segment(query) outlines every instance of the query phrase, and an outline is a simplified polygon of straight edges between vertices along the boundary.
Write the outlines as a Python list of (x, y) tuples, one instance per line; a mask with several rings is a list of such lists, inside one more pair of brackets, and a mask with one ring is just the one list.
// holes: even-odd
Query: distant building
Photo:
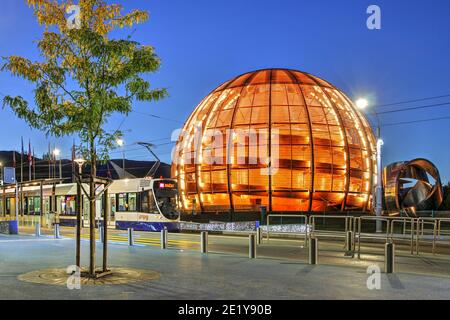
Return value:
[[(155, 162), (153, 161), (145, 161), (125, 160), (125, 172), (123, 172), (123, 167), (122, 159), (114, 159), (104, 163), (99, 162), (97, 165), (97, 175), (101, 177), (109, 177), (113, 179), (128, 178), (144, 178), (150, 170)], [(36, 158), (34, 160), (35, 166), (31, 169), (32, 180), (55, 178), (59, 178), (59, 160), (54, 163), (49, 163), (49, 161)], [(4, 167), (14, 167), (14, 160), (13, 151), (0, 151), (0, 161)], [(72, 161), (68, 160), (61, 160), (62, 177), (68, 181), (72, 181)], [(170, 177), (170, 165), (162, 162), (154, 177), (162, 177), (166, 178)], [(15, 156), (16, 162), (16, 177), (17, 181), (21, 182), (20, 153), (16, 152)], [(25, 154), (23, 166), (23, 181), (29, 181), (29, 166), (27, 157)], [(88, 173), (90, 169), (88, 164), (83, 169), (83, 173)]]

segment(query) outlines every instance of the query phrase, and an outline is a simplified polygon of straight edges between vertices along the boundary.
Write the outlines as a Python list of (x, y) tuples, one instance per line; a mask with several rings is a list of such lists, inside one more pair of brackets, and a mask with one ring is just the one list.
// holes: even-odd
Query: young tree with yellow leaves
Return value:
[[(124, 9), (120, 4), (108, 4), (103, 0), (79, 0), (77, 4), (69, 0), (27, 0), (28, 5), (32, 8), (39, 24), (46, 28), (37, 44), (42, 57), (41, 61), (31, 61), (25, 57), (13, 56), (4, 58), (2, 70), (29, 81), (35, 86), (33, 105), (20, 96), (6, 96), (3, 101), (4, 107), (10, 107), (17, 116), (23, 119), (31, 126), (56, 137), (77, 134), (81, 142), (80, 149), (90, 164), (90, 195), (95, 197), (96, 164), (98, 160), (106, 160), (109, 152), (117, 139), (123, 134), (119, 131), (109, 133), (105, 129), (105, 125), (112, 114), (117, 113), (126, 115), (132, 111), (133, 101), (154, 101), (164, 98), (167, 94), (165, 89), (152, 89), (148, 80), (143, 76), (156, 72), (161, 64), (152, 46), (132, 41), (130, 37), (123, 39), (112, 39), (111, 32), (119, 28), (130, 27), (148, 20), (149, 16), (148, 11), (136, 10), (129, 13), (123, 13)], [(95, 201), (90, 200), (91, 256), (89, 274), (95, 277), (95, 227), (93, 223), (96, 214)], [(76, 16), (69, 19), (69, 13), (76, 11)]]

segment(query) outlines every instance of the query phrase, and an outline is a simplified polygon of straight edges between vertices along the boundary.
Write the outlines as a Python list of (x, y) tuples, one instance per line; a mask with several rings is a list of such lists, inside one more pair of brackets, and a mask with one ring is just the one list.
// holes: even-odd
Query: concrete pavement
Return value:
[[(445, 274), (432, 276), (400, 271), (393, 275), (380, 274), (381, 290), (368, 290), (366, 266), (375, 264), (382, 268), (384, 261), (374, 256), (359, 262), (355, 259), (335, 258), (339, 252), (328, 251), (319, 257), (320, 261), (330, 260), (326, 265), (312, 266), (307, 265), (303, 255), (298, 255), (303, 249), (278, 244), (270, 245), (263, 250), (259, 248), (260, 259), (250, 260), (246, 257), (245, 239), (224, 239), (211, 237), (212, 250), (217, 252), (220, 247), (214, 248), (214, 242), (219, 241), (226, 246), (234, 248), (225, 252), (202, 255), (194, 248), (197, 244), (189, 244), (193, 248), (174, 245), (163, 251), (155, 246), (130, 247), (120, 244), (110, 244), (110, 265), (152, 270), (161, 273), (161, 279), (124, 285), (83, 287), (79, 290), (69, 290), (63, 286), (38, 285), (17, 280), (17, 276), (27, 272), (49, 268), (64, 268), (74, 263), (74, 239), (68, 238), (57, 240), (47, 237), (35, 238), (31, 236), (0, 236), (0, 299), (211, 299), (420, 299), (450, 299), (450, 278)], [(428, 269), (449, 267), (448, 262), (430, 262), (420, 257), (413, 260), (407, 260), (403, 263), (410, 267), (418, 262), (428, 265)], [(87, 264), (88, 243), (83, 240), (83, 265)], [(196, 235), (175, 235), (184, 239), (191, 237), (193, 243)], [(101, 245), (98, 244), (98, 264), (101, 259)], [(346, 262), (334, 265), (328, 264), (338, 259)], [(274, 255), (274, 251), (279, 252), (279, 257), (268, 257)]]

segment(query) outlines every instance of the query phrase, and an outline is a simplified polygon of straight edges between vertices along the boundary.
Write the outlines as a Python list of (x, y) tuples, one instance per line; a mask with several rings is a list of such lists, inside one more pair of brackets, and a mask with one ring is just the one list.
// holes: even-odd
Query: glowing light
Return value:
[(53, 155), (57, 157), (61, 154), (61, 151), (58, 149), (56, 147), (53, 151)]
[(78, 164), (78, 166), (82, 167), (87, 161), (86, 160), (82, 158), (77, 158), (79, 159), (74, 159), (74, 162)]
[(123, 147), (125, 143), (123, 139), (117, 139), (116, 142), (119, 147)]
[(361, 98), (356, 101), (356, 106), (359, 107), (357, 108), (362, 110), (368, 107), (369, 103), (367, 99)]

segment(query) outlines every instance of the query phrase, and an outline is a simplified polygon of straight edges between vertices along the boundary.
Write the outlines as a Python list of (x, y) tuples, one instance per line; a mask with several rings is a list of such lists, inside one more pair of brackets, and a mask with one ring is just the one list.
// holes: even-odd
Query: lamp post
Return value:
[(123, 173), (125, 176), (125, 151), (124, 149), (125, 143), (123, 139), (117, 139), (117, 141), (116, 142), (119, 147), (121, 147), (122, 151), (122, 165)]
[(77, 185), (77, 210), (77, 217), (76, 238), (76, 266), (81, 269), (81, 234), (82, 200), (81, 191), (82, 175), (83, 165), (85, 164), (86, 160), (80, 158), (78, 159), (74, 159), (74, 161), (78, 166), (78, 171), (79, 177)]
[[(53, 151), (53, 155), (55, 156), (55, 162), (59, 156), (60, 156), (61, 152), (59, 149), (55, 148)], [(61, 158), (59, 158), (59, 178), (62, 179), (62, 167)]]
[[(379, 116), (372, 108), (371, 112), (375, 117), (377, 121), (377, 144), (376, 148), (377, 170), (377, 181), (375, 191), (375, 214), (378, 218), (382, 216), (382, 199), (383, 193), (382, 178), (382, 146), (385, 144), (381, 137), (381, 122)], [(368, 100), (361, 98), (356, 101), (356, 105), (358, 109), (365, 110), (369, 105)], [(382, 232), (382, 221), (377, 219), (376, 224), (376, 232)]]

